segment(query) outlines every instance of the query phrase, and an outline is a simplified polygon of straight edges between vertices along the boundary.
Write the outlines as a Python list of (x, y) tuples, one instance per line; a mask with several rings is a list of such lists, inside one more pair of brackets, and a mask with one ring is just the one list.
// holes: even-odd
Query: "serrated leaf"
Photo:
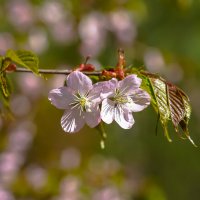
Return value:
[(169, 137), (167, 125), (168, 121), (172, 121), (173, 124), (177, 133), (179, 133), (178, 128), (179, 125), (183, 131), (185, 135), (190, 141), (193, 145), (195, 145), (189, 134), (188, 127), (188, 123), (190, 118), (191, 112), (191, 108), (189, 103), (189, 99), (185, 93), (179, 88), (173, 84), (166, 81), (166, 80), (155, 74), (152, 74), (148, 72), (141, 71), (141, 76), (139, 76), (143, 79), (143, 83), (142, 87), (151, 95), (151, 101), (154, 108), (158, 114), (158, 116), (164, 129), (165, 135), (168, 139), (170, 141), (171, 141), (170, 137)]
[[(149, 93), (151, 97), (151, 103), (153, 107), (157, 113), (158, 114), (158, 118), (157, 122), (158, 123), (159, 119), (161, 123), (164, 131), (164, 133), (169, 142), (171, 142), (172, 141), (169, 135), (167, 126), (168, 122), (170, 119), (170, 112), (168, 104), (166, 85), (164, 81), (156, 74), (154, 74), (144, 71), (140, 71), (138, 75), (143, 80), (142, 83), (141, 87)], [(156, 133), (157, 131), (157, 124), (156, 125)]]
[(167, 86), (168, 98), (169, 105), (171, 113), (171, 118), (173, 125), (174, 123), (175, 128), (178, 128), (178, 126), (181, 120), (183, 120), (183, 119), (185, 115), (185, 106), (184, 101), (179, 89), (174, 85), (170, 84), (167, 83), (166, 86)]
[(187, 120), (188, 121), (189, 121), (191, 114), (191, 107), (189, 103), (189, 98), (185, 97), (187, 98), (183, 97), (183, 99), (185, 110), (185, 116)]
[(33, 72), (38, 75), (39, 74), (38, 71), (39, 60), (37, 56), (33, 53), (31, 51), (23, 50), (15, 50), (17, 51), (12, 50), (8, 50), (6, 53), (6, 58), (8, 58), (12, 60), (12, 61), (18, 65), (20, 65), (22, 67), (29, 69)]
[(191, 108), (189, 103), (189, 99), (185, 93), (180, 89), (174, 85), (170, 83), (166, 83), (168, 92), (169, 105), (171, 114), (171, 119), (177, 133), (180, 134), (178, 128), (179, 124), (185, 135), (190, 141), (194, 146), (196, 146), (189, 134), (188, 127), (188, 123), (190, 118), (191, 112)]
[(165, 135), (170, 142), (172, 141), (169, 135), (167, 127), (167, 124), (170, 119), (170, 111), (168, 105), (168, 99), (167, 94), (166, 85), (162, 80), (155, 78), (150, 78), (150, 82), (151, 82), (154, 94), (156, 101), (157, 107), (157, 111), (159, 115), (160, 120), (164, 130)]

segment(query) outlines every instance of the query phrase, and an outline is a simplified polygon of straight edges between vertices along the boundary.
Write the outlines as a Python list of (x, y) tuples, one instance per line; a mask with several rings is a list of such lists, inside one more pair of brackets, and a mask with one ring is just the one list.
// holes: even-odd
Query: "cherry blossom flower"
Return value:
[(73, 71), (67, 78), (67, 87), (61, 87), (57, 89), (54, 89), (49, 92), (49, 99), (53, 105), (59, 109), (63, 109), (65, 110), (64, 114), (61, 119), (61, 125), (65, 132), (73, 133), (79, 131), (83, 127), (85, 123), (92, 128), (98, 125), (101, 120), (100, 116), (100, 112), (99, 105), (101, 101), (100, 96), (102, 83), (97, 83), (93, 85), (91, 79), (82, 73), (78, 71)]
[(141, 111), (145, 108), (150, 104), (150, 97), (148, 93), (143, 90), (139, 88), (141, 84), (142, 80), (135, 75), (130, 75), (121, 81), (118, 81), (118, 80), (114, 78), (109, 81), (106, 82), (108, 82), (108, 86), (104, 88), (102, 93), (101, 96), (103, 98), (101, 112), (101, 118), (105, 123), (109, 124), (113, 122), (114, 119), (121, 127), (125, 129), (129, 129), (133, 126), (134, 122), (134, 119), (132, 115), (132, 112), (137, 112)]

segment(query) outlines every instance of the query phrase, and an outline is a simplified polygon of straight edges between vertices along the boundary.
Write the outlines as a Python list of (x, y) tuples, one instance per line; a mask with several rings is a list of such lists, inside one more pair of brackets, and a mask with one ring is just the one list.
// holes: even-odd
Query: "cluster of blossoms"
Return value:
[(100, 122), (101, 120), (110, 125), (115, 120), (123, 129), (130, 129), (134, 123), (134, 119), (131, 112), (137, 112), (141, 111), (145, 108), (150, 104), (150, 98), (149, 94), (140, 88), (142, 80), (135, 75), (126, 76), (122, 81), (118, 81), (115, 77), (108, 81), (104, 81), (93, 84), (91, 79), (80, 71), (74, 71), (68, 75), (66, 80), (67, 86), (61, 87), (57, 89), (54, 89), (49, 92), (49, 99), (53, 105), (59, 109), (64, 109), (65, 111), (61, 119), (61, 125), (64, 131), (71, 133), (77, 132), (83, 127), (85, 123), (92, 128), (96, 127)]

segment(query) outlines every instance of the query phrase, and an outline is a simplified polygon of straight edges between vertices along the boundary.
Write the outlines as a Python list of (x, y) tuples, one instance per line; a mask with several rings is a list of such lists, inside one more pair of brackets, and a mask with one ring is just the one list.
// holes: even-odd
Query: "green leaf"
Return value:
[(11, 59), (9, 58), (3, 58), (2, 56), (1, 61), (1, 71), (0, 72), (4, 72), (8, 67), (11, 63)]
[(0, 56), (0, 114), (2, 117), (11, 119), (12, 117), (10, 109), (9, 101), (11, 92), (11, 86), (9, 81), (6, 75), (5, 69), (9, 66), (10, 62), (10, 59), (5, 59), (4, 57)]
[[(143, 80), (142, 83), (141, 88), (145, 90), (150, 94), (151, 98), (151, 103), (153, 107), (157, 113), (158, 114), (158, 118), (157, 123), (159, 119), (161, 123), (164, 130), (164, 133), (169, 142), (171, 142), (172, 141), (169, 135), (167, 126), (168, 122), (170, 119), (170, 111), (168, 106), (168, 102), (167, 95), (166, 86), (164, 82), (162, 81), (158, 75), (154, 74), (145, 71), (141, 71), (137, 73), (139, 77)], [(157, 125), (156, 126), (156, 132), (157, 130)]]
[(38, 71), (39, 60), (37, 56), (33, 53), (31, 51), (23, 50), (15, 50), (17, 51), (12, 50), (8, 50), (6, 53), (6, 58), (8, 58), (12, 60), (13, 62), (22, 67), (29, 69), (34, 73), (38, 75), (39, 74)]
[(3, 94), (6, 98), (10, 96), (10, 91), (9, 91), (7, 82), (6, 73), (0, 73), (0, 79), (1, 89)]
[(97, 76), (89, 76), (93, 83), (95, 83), (99, 82), (99, 77)]
[(170, 111), (168, 105), (168, 99), (167, 94), (166, 87), (165, 83), (161, 80), (156, 78), (150, 78), (150, 80), (153, 90), (155, 98), (156, 106), (157, 104), (157, 111), (162, 125), (164, 130), (165, 135), (170, 142), (172, 141), (169, 135), (167, 127), (167, 124), (170, 119)]
[(165, 135), (170, 142), (172, 141), (169, 136), (167, 125), (169, 121), (171, 121), (175, 127), (175, 131), (180, 134), (178, 130), (178, 126), (180, 126), (186, 136), (194, 146), (196, 146), (191, 138), (189, 134), (188, 127), (188, 123), (190, 118), (191, 112), (191, 108), (189, 103), (189, 99), (185, 93), (179, 88), (173, 84), (166, 81), (166, 80), (155, 74), (152, 74), (148, 72), (142, 71), (138, 74), (142, 79), (143, 80), (141, 88), (142, 88), (148, 92), (151, 96), (151, 102), (154, 108), (158, 114), (158, 116), (163, 127)]
[(10, 105), (9, 103), (11, 91), (11, 86), (9, 81), (5, 75), (5, 73), (0, 73), (0, 85), (1, 83), (0, 92), (0, 103), (1, 107), (0, 112), (1, 116), (8, 119), (12, 119), (12, 114), (10, 110)]

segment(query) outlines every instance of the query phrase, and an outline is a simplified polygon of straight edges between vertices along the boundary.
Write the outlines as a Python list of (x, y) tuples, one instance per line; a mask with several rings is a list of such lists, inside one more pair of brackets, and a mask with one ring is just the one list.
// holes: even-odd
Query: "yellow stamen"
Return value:
[(111, 99), (114, 101), (119, 104), (124, 104), (129, 102), (128, 98), (122, 94), (121, 93), (117, 88), (115, 91), (115, 96)]

